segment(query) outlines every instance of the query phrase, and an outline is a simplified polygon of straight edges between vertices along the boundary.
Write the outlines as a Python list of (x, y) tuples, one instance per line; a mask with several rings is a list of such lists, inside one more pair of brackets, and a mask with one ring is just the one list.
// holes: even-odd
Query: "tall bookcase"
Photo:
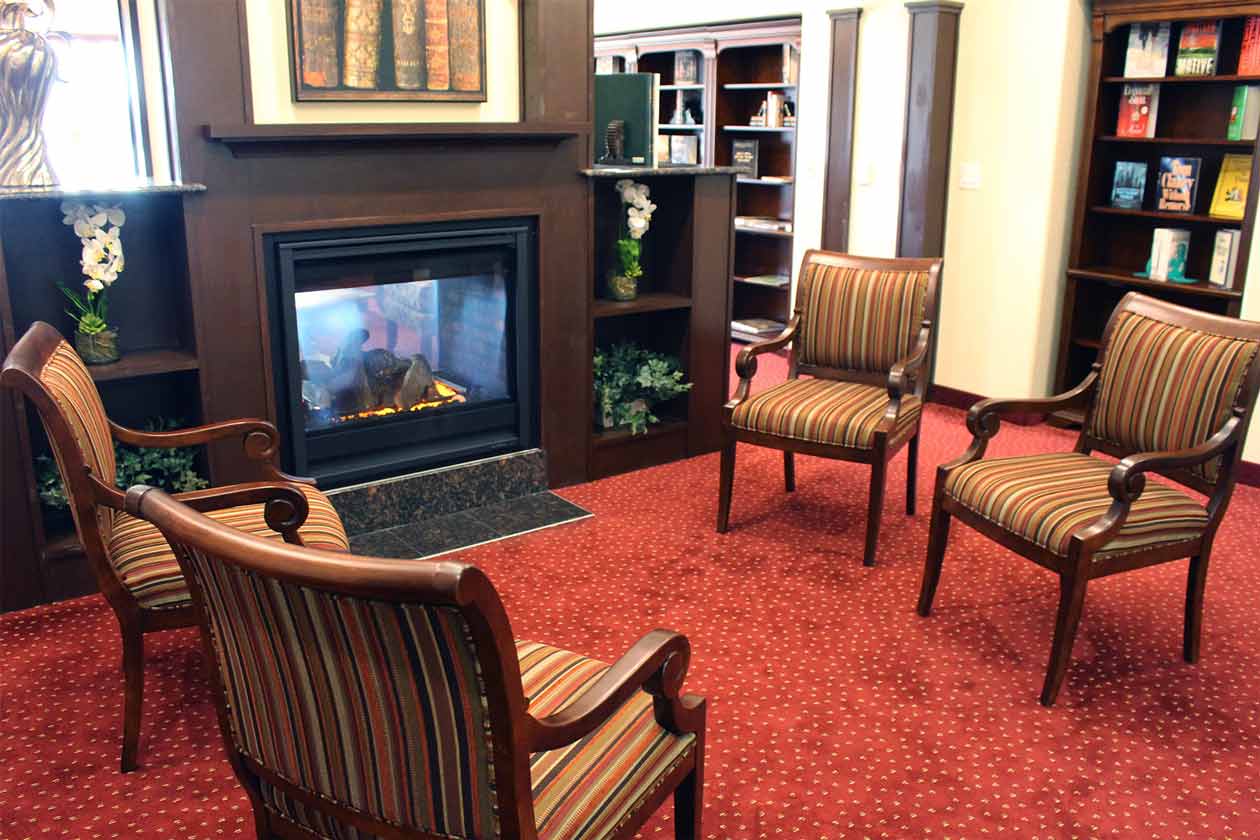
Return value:
[[(1260, 4), (1212, 0), (1094, 0), (1089, 88), (1071, 248), (1062, 309), (1055, 389), (1061, 392), (1081, 381), (1097, 358), (1103, 326), (1120, 297), (1132, 290), (1204, 311), (1235, 316), (1239, 315), (1256, 215), (1260, 143), (1255, 140), (1231, 141), (1226, 138), (1232, 96), (1238, 84), (1260, 84), (1260, 76), (1237, 75), (1246, 16), (1260, 14)], [(1170, 22), (1171, 28), (1167, 75), (1137, 79), (1124, 77), (1130, 24)], [(1215, 76), (1172, 76), (1182, 27), (1188, 22), (1219, 19), (1223, 21)], [(1201, 157), (1200, 184), (1191, 213), (1158, 211), (1157, 184), (1161, 157)], [(1191, 232), (1186, 275), (1197, 282), (1183, 284), (1142, 278), (1156, 227), (1183, 228)], [(1251, 183), (1242, 221), (1208, 214), (1225, 154), (1252, 155)], [(1125, 85), (1136, 81), (1161, 85), (1154, 138), (1117, 137), (1117, 123)], [(1117, 161), (1144, 161), (1147, 165), (1146, 193), (1141, 209), (1111, 207), (1111, 195)], [(1236, 270), (1228, 287), (1213, 286), (1207, 283), (1216, 233), (1223, 228), (1241, 230)], [(1080, 423), (1080, 412), (1062, 412), (1055, 417), (1062, 423)]]
[[(651, 72), (661, 74), (660, 133), (695, 132), (700, 138), (700, 165), (730, 166), (733, 162), (733, 145), (738, 140), (758, 141), (758, 178), (738, 177), (735, 216), (754, 216), (794, 223), (796, 151), (796, 126), (752, 126), (752, 120), (769, 93), (780, 93), (796, 113), (797, 79), (789, 67), (800, 67), (801, 21), (798, 17), (614, 34), (595, 39), (596, 68), (618, 72)], [(786, 322), (790, 308), (790, 285), (770, 286), (749, 282), (744, 278), (768, 275), (791, 277), (794, 231), (756, 230), (735, 227), (732, 284), (732, 318), (765, 318)], [(699, 59), (699, 84), (677, 84), (674, 74), (676, 54), (691, 50)], [(697, 126), (668, 125), (679, 104), (692, 110)]]

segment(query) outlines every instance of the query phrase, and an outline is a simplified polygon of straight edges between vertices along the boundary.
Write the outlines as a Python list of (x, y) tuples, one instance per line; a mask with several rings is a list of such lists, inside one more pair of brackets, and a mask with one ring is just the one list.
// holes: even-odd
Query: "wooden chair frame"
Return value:
[[(704, 698), (679, 693), (689, 667), (690, 645), (683, 635), (659, 629), (645, 635), (573, 703), (544, 719), (529, 715), (517, 655), (506, 611), (488, 578), (477, 567), (453, 561), (400, 561), (360, 557), (269, 541), (228, 528), (200, 514), (162, 491), (140, 486), (126, 492), (126, 510), (156, 524), (175, 546), (190, 586), (208, 663), (218, 663), (205, 613), (205, 595), (181, 548), (186, 544), (258, 575), (351, 597), (448, 607), (458, 610), (471, 631), (486, 692), (494, 745), (493, 767), (501, 836), (534, 840), (536, 833), (529, 763), (530, 753), (560, 748), (591, 734), (640, 689), (652, 695), (656, 722), (673, 733), (695, 733), (697, 742), (689, 757), (674, 768), (613, 837), (630, 839), (670, 794), (674, 795), (676, 838), (700, 838), (706, 705)], [(438, 835), (409, 830), (330, 801), (288, 782), (240, 751), (232, 740), (223, 681), (216, 665), (211, 675), (221, 732), (231, 765), (252, 802), (258, 838), (310, 838), (306, 829), (265, 808), (258, 783), (264, 781), (307, 806), (371, 834), (393, 840), (439, 840)], [(283, 519), (288, 509), (275, 499), (276, 519)]]
[[(732, 495), (737, 441), (783, 450), (785, 491), (795, 491), (795, 453), (871, 465), (867, 522), (863, 560), (865, 566), (874, 566), (885, 491), (887, 464), (903, 447), (908, 445), (906, 515), (914, 516), (920, 423), (916, 422), (907, 433), (895, 434), (903, 397), (913, 394), (923, 402), (931, 375), (933, 350), (933, 319), (936, 315), (942, 260), (909, 258), (891, 259), (861, 257), (810, 249), (803, 258), (801, 272), (813, 262), (865, 270), (929, 272), (924, 311), (915, 344), (908, 355), (893, 365), (888, 374), (800, 364), (795, 340), (801, 329), (803, 310), (798, 294), (793, 316), (784, 331), (774, 339), (745, 347), (736, 359), (736, 372), (741, 379), (733, 398), (724, 406), (717, 531), (724, 534), (728, 530)], [(809, 442), (736, 428), (732, 423), (733, 411), (750, 397), (752, 379), (757, 369), (757, 356), (790, 346), (788, 379), (797, 379), (801, 373), (817, 378), (886, 386), (889, 396), (889, 405), (876, 430), (872, 447), (867, 449)]]
[[(1190, 557), (1184, 619), (1183, 657), (1190, 664), (1199, 659), (1205, 582), (1212, 543), (1232, 495), (1249, 419), (1260, 385), (1260, 360), (1253, 361), (1241, 386), (1230, 416), (1216, 433), (1201, 445), (1177, 451), (1135, 453), (1090, 435), (1097, 385), (1119, 314), (1129, 312), (1174, 325), (1230, 337), (1260, 342), (1260, 324), (1200, 312), (1131, 292), (1121, 300), (1105, 327), (1100, 354), (1085, 380), (1069, 392), (1043, 399), (1010, 400), (986, 399), (971, 406), (966, 421), (974, 440), (960, 458), (938, 467), (930, 526), (929, 545), (918, 605), (919, 615), (929, 616), (940, 577), (952, 516), (1007, 548), (1060, 575), (1060, 598), (1050, 658), (1040, 700), (1046, 707), (1054, 704), (1063, 683), (1083, 609), (1087, 584), (1092, 579)], [(998, 433), (1002, 416), (1044, 416), (1063, 409), (1083, 409), (1085, 418), (1073, 451), (1084, 454), (1099, 451), (1122, 459), (1109, 474), (1108, 489), (1113, 501), (1105, 514), (1072, 534), (1067, 556), (1061, 556), (1012, 533), (954, 501), (943, 489), (951, 471), (982, 458), (990, 439)], [(1161, 475), (1208, 495), (1208, 524), (1199, 538), (1094, 558), (1126, 521), (1131, 505), (1141, 496), (1148, 472)], [(1191, 469), (1220, 456), (1222, 460), (1218, 479), (1212, 483)]]
[[(144, 634), (196, 625), (192, 604), (154, 608), (142, 606), (124, 585), (108, 558), (105, 539), (100, 531), (96, 513), (99, 506), (124, 511), (124, 494), (114, 486), (115, 476), (94, 476), (84, 459), (71, 425), (39, 377), (63, 338), (54, 327), (36, 321), (13, 348), (0, 371), (0, 385), (13, 388), (36, 407), (54, 451), (73, 512), (79, 539), (100, 591), (115, 613), (122, 637), (124, 679), (125, 683), (121, 767), (123, 773), (137, 768), (141, 713), (143, 704)], [(168, 432), (141, 432), (109, 422), (113, 438), (131, 446), (157, 448), (185, 447), (234, 438), (242, 439), (245, 456), (258, 464), (259, 481), (178, 494), (178, 499), (197, 510), (206, 511), (267, 502), (268, 524), (289, 542), (301, 543), (296, 530), (305, 522), (309, 503), (293, 482), (315, 484), (310, 480), (287, 476), (276, 467), (280, 436), (273, 425), (261, 420), (235, 420)]]

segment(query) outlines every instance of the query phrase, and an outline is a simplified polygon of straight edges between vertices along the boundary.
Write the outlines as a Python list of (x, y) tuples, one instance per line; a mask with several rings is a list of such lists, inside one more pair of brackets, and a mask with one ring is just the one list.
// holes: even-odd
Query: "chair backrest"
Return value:
[(0, 384), (15, 388), (35, 406), (48, 437), (70, 504), (80, 541), (91, 554), (95, 548), (100, 557), (105, 557), (104, 543), (112, 531), (114, 515), (112, 510), (95, 504), (85, 470), (89, 469), (98, 480), (111, 486), (115, 484), (116, 467), (113, 440), (108, 418), (91, 374), (76, 352), (52, 325), (37, 321), (28, 329), (9, 354), (0, 373)]
[(866, 258), (813, 249), (805, 255), (799, 275), (795, 311), (800, 320), (800, 332), (794, 346), (799, 365), (843, 371), (886, 374), (895, 363), (908, 355), (923, 328), (929, 328), (934, 313), (941, 260)]
[(519, 668), (505, 612), (489, 580), (475, 567), (452, 562), (377, 560), (314, 550), (250, 536), (225, 527), (156, 490), (140, 487), (128, 491), (127, 510), (154, 523), (174, 546), (198, 612), (213, 673), (222, 734), (232, 763), (262, 819), (292, 823), (326, 837), (386, 836), (476, 838), (535, 836), (527, 757), (513, 748), (526, 709)]
[[(1249, 416), (1260, 384), (1260, 366), (1255, 362), (1260, 343), (1260, 324), (1201, 312), (1131, 292), (1122, 299), (1105, 327), (1098, 364), (1099, 380), (1084, 426), (1085, 439), (1097, 448), (1121, 457), (1132, 453), (1183, 449), (1202, 444), (1219, 431), (1236, 409)], [(1222, 474), (1222, 458), (1216, 458), (1182, 476), (1199, 489), (1209, 492)]]

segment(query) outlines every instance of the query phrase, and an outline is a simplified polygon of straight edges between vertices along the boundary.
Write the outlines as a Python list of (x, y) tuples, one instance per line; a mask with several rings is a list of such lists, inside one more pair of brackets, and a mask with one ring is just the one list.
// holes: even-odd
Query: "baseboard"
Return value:
[[(966, 411), (983, 397), (968, 392), (944, 386), (933, 384), (928, 390), (928, 402)], [(1245, 461), (1239, 462), (1237, 482), (1249, 486), (1260, 486), (1260, 463)], [(1013, 415), (1002, 419), (1020, 425), (1036, 425), (1044, 419), (1039, 415)]]

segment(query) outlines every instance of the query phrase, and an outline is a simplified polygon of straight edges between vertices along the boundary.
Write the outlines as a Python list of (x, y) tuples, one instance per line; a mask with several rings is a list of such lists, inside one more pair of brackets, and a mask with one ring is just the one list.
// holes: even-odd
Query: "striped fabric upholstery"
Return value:
[[(1105, 514), (1112, 502), (1107, 481), (1114, 464), (1080, 453), (1054, 453), (976, 461), (951, 471), (946, 478), (945, 492), (960, 504), (1009, 531), (1059, 555), (1067, 556), (1072, 534)], [(1159, 544), (1195, 539), (1202, 533), (1209, 519), (1205, 509), (1195, 500), (1169, 485), (1148, 479), (1145, 489), (1130, 509), (1128, 519), (1097, 556), (1120, 553)]]
[[(862, 384), (816, 379), (797, 379), (784, 382), (750, 398), (733, 409), (731, 421), (735, 428), (815, 443), (869, 449), (873, 444), (875, 430), (888, 407), (889, 395), (885, 388)], [(902, 398), (900, 412), (891, 439), (899, 439), (910, 433), (917, 425), (922, 411), (919, 397), (909, 395)]]
[[(485, 690), (469, 628), (457, 609), (375, 601), (324, 592), (253, 574), (185, 546), (187, 570), (202, 586), (213, 646), (226, 697), (231, 738), (241, 752), (301, 789), (405, 830), (421, 830), (447, 837), (499, 837), (491, 764), (492, 742)], [(262, 791), (269, 807), (304, 823), (320, 836), (358, 839), (362, 834), (301, 806), (267, 785)]]
[[(67, 469), (77, 466), (80, 462), (87, 465), (98, 479), (110, 485), (115, 483), (116, 468), (113, 441), (108, 419), (95, 384), (83, 361), (67, 342), (61, 341), (50, 356), (39, 376), (41, 382), (51, 394), (77, 442), (79, 453), (63, 453), (54, 448), (54, 456), (64, 479)], [(113, 520), (107, 509), (98, 508), (98, 526), (104, 538), (108, 538)]]
[[(656, 724), (650, 695), (639, 691), (600, 728), (574, 745), (531, 755), (531, 772), (536, 823), (540, 840), (599, 840), (610, 836), (639, 809), (640, 805), (694, 749), (695, 735), (676, 736)], [(529, 713), (539, 718), (565, 708), (608, 669), (608, 665), (570, 652), (537, 643), (518, 641), (517, 648)]]
[[(143, 607), (166, 608), (182, 606), (189, 601), (190, 595), (173, 551), (160, 531), (148, 522), (116, 511), (111, 535), (107, 542), (107, 554), (123, 584)], [(316, 489), (307, 485), (295, 485), (301, 488), (309, 503), (309, 515), (299, 533), (306, 545), (348, 551), (349, 545), (343, 524), (328, 498)], [(249, 505), (210, 512), (206, 515), (225, 525), (259, 536), (281, 540), (282, 536), (266, 525), (262, 505)]]
[(797, 346), (800, 363), (850, 370), (886, 371), (909, 354), (925, 314), (928, 272), (885, 271), (836, 266), (812, 260), (801, 272), (797, 302), (803, 316)]
[[(1224, 425), (1256, 354), (1256, 342), (1220, 336), (1167, 323), (1130, 312), (1120, 313), (1107, 347), (1089, 432), (1092, 436), (1137, 452), (1184, 449), (1204, 443)], [(1219, 474), (1220, 458), (1196, 468), (1202, 477), (1213, 482)]]

